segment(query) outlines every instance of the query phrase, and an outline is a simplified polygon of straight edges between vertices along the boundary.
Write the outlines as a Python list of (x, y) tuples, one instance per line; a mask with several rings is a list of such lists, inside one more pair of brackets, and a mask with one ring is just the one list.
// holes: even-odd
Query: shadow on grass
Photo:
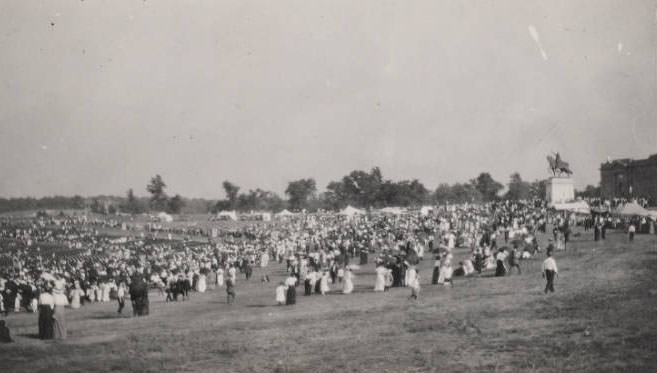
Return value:
[(88, 318), (91, 319), (98, 320), (115, 319), (125, 318), (129, 318), (133, 317), (129, 314), (121, 314), (115, 313), (117, 314), (111, 314), (93, 315)]
[(17, 336), (22, 337), (24, 337), (30, 339), (40, 339), (38, 333), (25, 333), (21, 334), (17, 334)]
[(278, 307), (278, 305), (276, 304), (251, 304), (244, 307), (249, 308), (263, 308), (274, 307)]

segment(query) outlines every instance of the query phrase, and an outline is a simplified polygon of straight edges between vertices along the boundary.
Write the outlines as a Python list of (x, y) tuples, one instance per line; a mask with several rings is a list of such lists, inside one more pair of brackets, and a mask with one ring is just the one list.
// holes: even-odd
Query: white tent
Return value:
[(567, 211), (577, 213), (588, 214), (592, 213), (590, 207), (586, 201), (579, 200), (579, 201), (570, 202), (564, 203), (557, 203), (552, 205), (553, 208), (559, 211)]
[(614, 213), (619, 215), (634, 216), (651, 216), (650, 212), (635, 202), (630, 202), (621, 207), (614, 211)]
[(286, 209), (285, 209), (275, 215), (278, 217), (281, 217), (294, 216), (295, 214)]
[(657, 210), (646, 210), (649, 217), (650, 217), (654, 220), (657, 220)]
[(351, 217), (355, 215), (364, 215), (365, 211), (353, 207), (349, 205), (342, 210), (337, 214), (341, 215)]
[(435, 209), (431, 206), (422, 206), (420, 212), (422, 216), (426, 216)]
[(161, 222), (171, 222), (173, 221), (173, 217), (170, 215), (164, 212), (160, 212), (157, 216), (158, 220)]
[(399, 207), (386, 207), (379, 210), (382, 213), (396, 215), (400, 215), (404, 213), (405, 212), (404, 209), (403, 209)]
[(235, 211), (222, 211), (218, 213), (217, 214), (217, 219), (222, 220), (231, 220), (235, 221), (238, 220), (237, 215)]
[(260, 214), (261, 216), (263, 221), (271, 221), (271, 213), (267, 212), (264, 212)]

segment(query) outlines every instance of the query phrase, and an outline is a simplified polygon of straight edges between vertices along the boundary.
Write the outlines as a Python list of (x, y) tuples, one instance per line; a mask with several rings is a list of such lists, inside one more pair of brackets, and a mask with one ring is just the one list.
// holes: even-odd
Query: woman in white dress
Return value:
[(72, 309), (79, 309), (80, 307), (80, 299), (82, 294), (82, 290), (80, 289), (78, 281), (75, 281), (74, 287), (71, 291), (70, 294), (70, 298), (71, 300), (70, 305)]
[(351, 294), (354, 288), (353, 283), (353, 274), (350, 268), (348, 267), (347, 267), (344, 273), (344, 279), (343, 294)]
[(104, 287), (104, 283), (100, 282), (96, 288), (95, 289), (95, 298), (97, 302), (101, 302), (103, 301), (102, 294), (102, 288)]
[(375, 269), (376, 275), (374, 290), (376, 292), (381, 292), (385, 290), (385, 276), (387, 272), (387, 269), (382, 265), (380, 265)]
[(218, 268), (217, 273), (217, 286), (222, 287), (224, 284), (224, 271), (222, 268)]
[(102, 287), (102, 302), (110, 302), (110, 292), (111, 288), (109, 283), (107, 282), (103, 282)]
[(262, 255), (260, 261), (260, 267), (263, 268), (267, 267), (268, 265), (269, 259), (269, 255), (267, 251), (265, 251)]
[(278, 305), (284, 305), (286, 302), (286, 296), (287, 286), (283, 283), (285, 282), (280, 282), (276, 289), (275, 294), (275, 301), (276, 301)]
[(91, 287), (87, 290), (87, 295), (90, 302), (92, 303), (96, 301), (96, 297), (95, 296), (97, 291), (97, 287), (96, 283), (93, 283)]
[(406, 283), (408, 287), (413, 287), (417, 280), (417, 274), (416, 270), (414, 266), (412, 266), (406, 271), (406, 275), (407, 281)]
[(197, 282), (197, 292), (202, 293), (204, 293), (205, 292), (207, 287), (206, 280), (206, 275), (203, 273), (201, 273)]
[(327, 271), (324, 271), (321, 278), (320, 283), (320, 291), (322, 295), (324, 295), (330, 291), (329, 282), (329, 275)]
[(59, 280), (55, 282), (55, 288), (53, 289), (54, 309), (53, 317), (54, 321), (53, 327), (55, 339), (66, 339), (67, 335), (67, 332), (65, 316), (65, 308), (68, 304), (68, 300), (64, 293), (64, 281), (59, 282)]
[(443, 262), (441, 266), (439, 275), (438, 284), (452, 284), (451, 280), (453, 272), (452, 261), (452, 255), (448, 254)]

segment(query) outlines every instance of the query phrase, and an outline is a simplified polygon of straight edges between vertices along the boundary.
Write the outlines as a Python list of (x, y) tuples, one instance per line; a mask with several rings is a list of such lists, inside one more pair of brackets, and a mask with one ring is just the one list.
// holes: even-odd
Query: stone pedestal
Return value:
[(574, 183), (573, 179), (565, 177), (552, 177), (547, 181), (546, 186), (546, 199), (549, 204), (562, 203), (572, 201), (575, 199), (574, 187)]

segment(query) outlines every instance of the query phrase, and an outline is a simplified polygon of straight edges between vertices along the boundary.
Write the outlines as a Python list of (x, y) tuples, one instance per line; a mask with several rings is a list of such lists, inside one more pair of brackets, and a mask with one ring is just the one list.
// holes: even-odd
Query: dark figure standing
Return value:
[(517, 268), (519, 276), (521, 273), (521, 268), (519, 262), (519, 253), (517, 247), (514, 247), (509, 257), (509, 263), (510, 267), (509, 269), (509, 273), (510, 275), (510, 271), (514, 268)]
[(5, 325), (5, 321), (4, 320), (0, 320), (0, 343), (9, 343), (13, 342), (13, 341), (10, 335), (10, 331), (8, 327)]
[(234, 288), (234, 284), (232, 280), (233, 279), (227, 279), (226, 284), (227, 304), (231, 304), (235, 301), (236, 293)]

